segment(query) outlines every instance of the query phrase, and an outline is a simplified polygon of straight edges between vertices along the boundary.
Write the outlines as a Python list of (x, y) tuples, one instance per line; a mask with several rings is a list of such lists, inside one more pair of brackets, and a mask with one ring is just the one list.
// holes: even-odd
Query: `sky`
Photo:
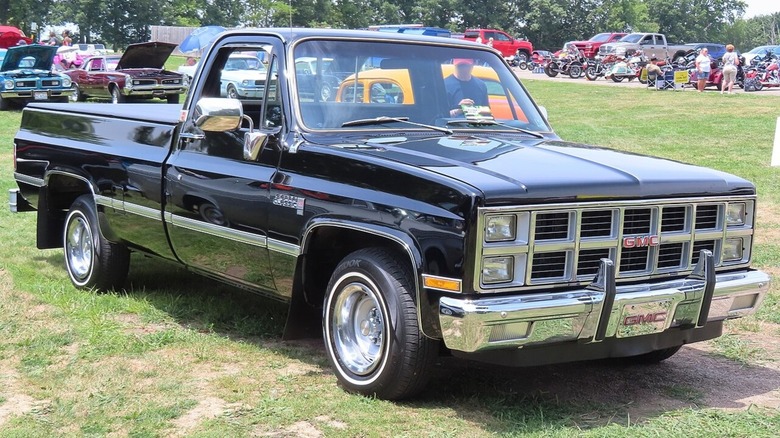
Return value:
[(747, 5), (747, 6), (744, 18), (751, 18), (760, 15), (766, 15), (778, 12), (780, 12), (780, 1), (776, 0), (743, 0)]

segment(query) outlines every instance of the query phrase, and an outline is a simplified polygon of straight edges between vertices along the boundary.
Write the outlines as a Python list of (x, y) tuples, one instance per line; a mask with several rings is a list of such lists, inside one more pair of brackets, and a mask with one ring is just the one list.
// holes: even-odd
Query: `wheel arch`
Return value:
[(322, 336), (321, 316), (322, 306), (330, 276), (342, 259), (351, 253), (360, 249), (372, 247), (386, 248), (396, 253), (404, 263), (408, 263), (413, 275), (415, 303), (418, 309), (418, 323), (421, 329), (426, 325), (421, 322), (422, 315), (420, 311), (421, 295), (420, 273), (424, 262), (424, 257), (414, 238), (400, 230), (379, 225), (339, 220), (318, 220), (312, 222), (303, 235), (301, 248), (297, 263), (289, 312), (284, 335), (285, 339), (307, 338)]
[(81, 195), (88, 194), (94, 197), (95, 193), (93, 185), (86, 177), (61, 170), (51, 170), (45, 175), (44, 182), (40, 189), (37, 211), (37, 245), (39, 249), (58, 248), (62, 245), (62, 234), (67, 212), (73, 202)]

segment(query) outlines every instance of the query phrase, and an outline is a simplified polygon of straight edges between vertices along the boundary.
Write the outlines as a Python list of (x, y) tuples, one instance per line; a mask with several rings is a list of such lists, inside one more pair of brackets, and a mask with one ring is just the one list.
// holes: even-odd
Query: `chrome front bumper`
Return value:
[(768, 290), (771, 278), (763, 272), (752, 270), (715, 274), (713, 255), (704, 249), (693, 274), (681, 279), (621, 286), (615, 286), (615, 269), (611, 260), (602, 258), (598, 275), (592, 284), (582, 289), (572, 291), (470, 299), (442, 297), (439, 303), (439, 321), (446, 346), (453, 350), (472, 352), (500, 348), (518, 348), (524, 346), (550, 344), (568, 341), (599, 342), (607, 338), (622, 338), (662, 332), (672, 327), (689, 328), (703, 327), (707, 322), (745, 316), (755, 312)]

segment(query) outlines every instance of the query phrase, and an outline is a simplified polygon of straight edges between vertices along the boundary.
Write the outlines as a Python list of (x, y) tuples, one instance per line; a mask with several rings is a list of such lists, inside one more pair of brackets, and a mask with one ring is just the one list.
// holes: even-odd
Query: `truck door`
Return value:
[[(166, 163), (164, 180), (166, 201), (164, 218), (176, 256), (188, 266), (261, 291), (276, 293), (269, 265), (267, 226), (269, 203), (269, 186), (276, 171), (279, 155), (278, 148), (266, 147), (254, 161), (243, 158), (243, 135), (248, 131), (246, 121), (239, 130), (224, 132), (205, 132), (196, 127), (190, 117), (183, 123), (178, 146)], [(193, 88), (185, 105), (191, 113), (198, 99), (208, 97), (226, 97), (226, 90), (220, 86), (225, 64), (233, 57), (256, 56), (273, 52), (271, 41), (256, 37), (234, 37), (220, 42), (221, 46), (202, 61), (204, 66), (201, 76), (194, 78)], [(243, 71), (230, 70), (231, 78), (239, 77), (236, 92), (244, 108), (244, 114), (252, 118), (256, 130), (265, 92), (264, 88), (269, 69), (265, 64), (259, 62)]]

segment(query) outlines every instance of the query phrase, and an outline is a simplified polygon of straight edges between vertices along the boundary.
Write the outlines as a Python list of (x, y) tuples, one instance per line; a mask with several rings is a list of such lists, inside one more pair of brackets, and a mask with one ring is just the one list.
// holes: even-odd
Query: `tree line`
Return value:
[(34, 22), (38, 32), (46, 35), (51, 27), (75, 23), (78, 27), (76, 42), (101, 42), (115, 49), (121, 49), (129, 43), (149, 41), (151, 25), (184, 26), (220, 25), (226, 27), (306, 27), (361, 28), (379, 24), (417, 23), (450, 29), (456, 33), (474, 27), (498, 28), (518, 37), (528, 38), (537, 48), (558, 49), (567, 41), (585, 39), (599, 32), (621, 31), (654, 32), (664, 33), (671, 42), (712, 42), (731, 43), (744, 52), (757, 45), (780, 44), (780, 12), (748, 19), (743, 18), (745, 3), (741, 0), (174, 0), (163, 2), (156, 0), (0, 0), (0, 23), (15, 25), (31, 34)]

